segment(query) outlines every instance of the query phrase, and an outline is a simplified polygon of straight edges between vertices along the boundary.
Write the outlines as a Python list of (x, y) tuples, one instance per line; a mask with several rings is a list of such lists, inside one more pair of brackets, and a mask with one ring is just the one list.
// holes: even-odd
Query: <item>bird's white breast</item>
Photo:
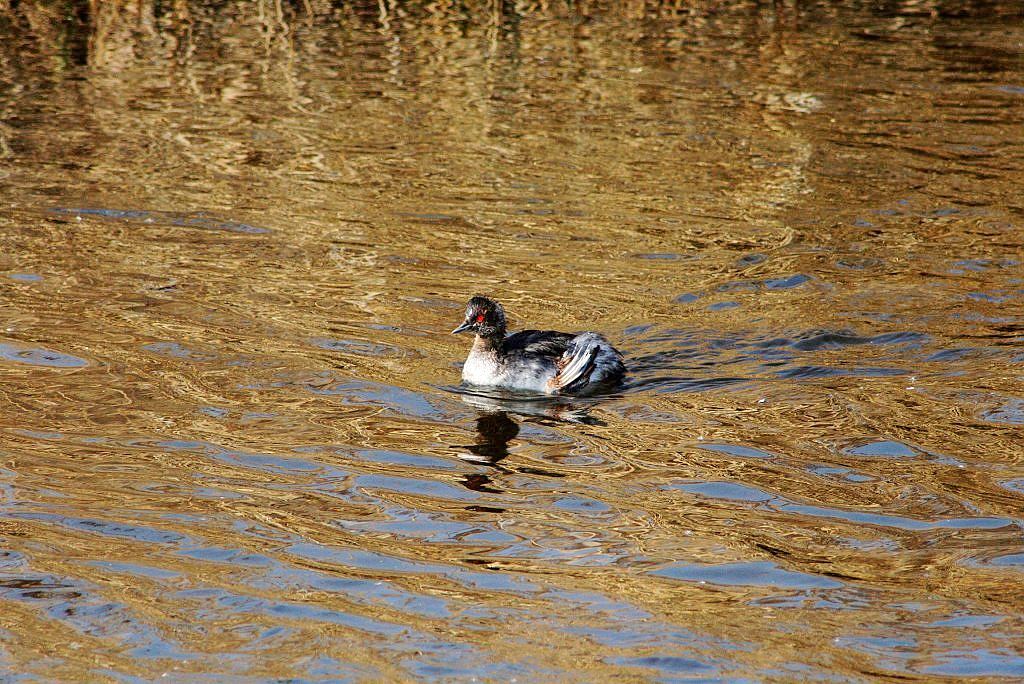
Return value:
[(470, 384), (483, 385), (499, 385), (502, 379), (502, 374), (498, 366), (496, 353), (490, 352), (482, 352), (474, 349), (467, 358), (462, 370), (462, 379)]

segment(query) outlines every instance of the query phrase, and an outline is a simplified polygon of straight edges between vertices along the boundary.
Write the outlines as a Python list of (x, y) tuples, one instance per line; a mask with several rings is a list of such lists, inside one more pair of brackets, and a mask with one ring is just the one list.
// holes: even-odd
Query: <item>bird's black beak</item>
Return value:
[(470, 329), (473, 325), (471, 321), (466, 321), (450, 332), (453, 334), (458, 334)]

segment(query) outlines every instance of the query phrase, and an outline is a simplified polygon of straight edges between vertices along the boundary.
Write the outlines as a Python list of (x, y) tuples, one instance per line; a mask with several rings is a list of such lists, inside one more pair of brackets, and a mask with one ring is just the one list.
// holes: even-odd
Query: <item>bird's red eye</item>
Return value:
[(480, 313), (482, 314), (477, 314), (476, 318), (475, 319), (477, 323), (479, 323), (483, 322), (485, 318), (484, 314)]

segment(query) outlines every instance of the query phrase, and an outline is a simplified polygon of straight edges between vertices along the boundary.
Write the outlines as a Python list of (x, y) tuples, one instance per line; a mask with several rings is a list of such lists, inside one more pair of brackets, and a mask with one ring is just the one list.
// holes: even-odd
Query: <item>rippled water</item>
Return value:
[[(0, 8), (0, 236), (0, 431), (0, 671), (25, 680), (390, 680), (649, 681), (851, 681), (1024, 676), (1024, 285), (1021, 184), (1024, 174), (1024, 27), (1016, 4), (923, 1), (848, 7), (700, 7), (674, 15), (609, 9), (584, 15), (496, 6), (493, 13), (375, 4), (364, 11), (300, 5), (102, 5), (86, 28), (39, 7)], [(503, 300), (515, 326), (600, 330), (626, 353), (631, 375), (619, 394), (591, 400), (529, 400), (457, 387), (467, 339), (448, 336), (468, 297), (481, 290)]]

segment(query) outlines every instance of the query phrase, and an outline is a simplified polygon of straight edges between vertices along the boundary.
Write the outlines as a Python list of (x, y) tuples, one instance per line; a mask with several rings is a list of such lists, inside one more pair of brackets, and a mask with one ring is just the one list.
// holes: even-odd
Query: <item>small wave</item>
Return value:
[(150, 210), (126, 210), (103, 208), (52, 208), (51, 213), (78, 216), (90, 216), (108, 220), (157, 225), (161, 225), (248, 234), (269, 234), (272, 230), (240, 222), (216, 218), (203, 212), (170, 212)]
[(0, 343), (0, 359), (16, 363), (37, 366), (60, 368), (77, 368), (89, 365), (87, 360), (72, 355), (43, 348), (36, 348), (4, 343)]

